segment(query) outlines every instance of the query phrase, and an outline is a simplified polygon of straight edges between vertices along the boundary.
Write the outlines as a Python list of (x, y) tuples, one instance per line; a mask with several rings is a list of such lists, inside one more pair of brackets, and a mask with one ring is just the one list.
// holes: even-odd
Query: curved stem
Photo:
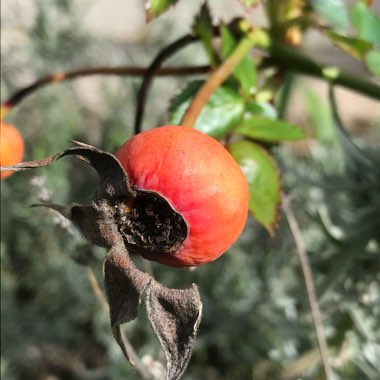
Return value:
[(283, 196), (283, 202), (282, 207), (290, 228), (296, 246), (296, 250), (299, 257), (303, 274), (308, 298), (314, 327), (316, 334), (320, 353), (326, 380), (333, 380), (333, 373), (329, 361), (329, 356), (328, 347), (323, 329), (322, 317), (317, 297), (312, 273), (300, 227), (289, 204), (289, 200)]
[(256, 41), (246, 36), (238, 45), (233, 52), (213, 73), (205, 84), (200, 89), (193, 99), (185, 113), (180, 123), (183, 126), (193, 127), (200, 112), (206, 102), (213, 93), (225, 80), (232, 72), (236, 66), (252, 47)]
[[(86, 68), (64, 72), (56, 72), (41, 78), (29, 85), (19, 90), (1, 105), (2, 111), (2, 119), (10, 109), (18, 104), (29, 95), (38, 89), (48, 84), (74, 79), (80, 77), (95, 75), (106, 75), (129, 76), (145, 76), (148, 70), (144, 68), (132, 66), (130, 67), (108, 67)], [(154, 71), (154, 75), (160, 76), (181, 75), (189, 75), (209, 72), (210, 68), (209, 66), (192, 66), (188, 67), (170, 67)]]
[(139, 89), (137, 96), (137, 102), (135, 118), (134, 125), (134, 134), (138, 134), (141, 130), (141, 126), (144, 113), (146, 100), (149, 89), (153, 79), (162, 64), (166, 60), (170, 57), (175, 53), (191, 43), (198, 41), (198, 37), (189, 34), (180, 38), (164, 48), (159, 53), (152, 62), (146, 71), (142, 82)]

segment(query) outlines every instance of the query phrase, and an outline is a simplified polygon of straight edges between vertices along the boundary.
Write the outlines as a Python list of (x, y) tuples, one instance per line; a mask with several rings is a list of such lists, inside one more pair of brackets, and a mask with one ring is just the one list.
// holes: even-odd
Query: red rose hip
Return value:
[[(16, 164), (21, 162), (23, 156), (24, 148), (24, 142), (18, 130), (12, 125), (1, 121), (0, 126), (0, 166), (6, 166)], [(6, 178), (12, 174), (12, 171), (2, 171), (0, 177), (2, 179)]]
[(200, 265), (214, 260), (224, 253), (237, 239), (242, 231), (246, 221), (248, 210), (248, 189), (246, 180), (240, 168), (226, 149), (216, 140), (192, 128), (179, 126), (163, 126), (138, 134), (119, 148), (115, 155), (128, 174), (132, 186), (139, 190), (156, 192), (168, 201), (173, 208), (182, 216), (188, 226), (188, 235), (179, 248), (173, 253), (151, 255), (146, 252), (140, 252), (145, 258), (175, 267)]

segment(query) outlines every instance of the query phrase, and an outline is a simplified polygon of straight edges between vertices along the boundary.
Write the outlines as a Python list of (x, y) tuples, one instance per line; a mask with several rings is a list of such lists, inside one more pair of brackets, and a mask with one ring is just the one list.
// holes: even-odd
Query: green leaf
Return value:
[[(255, 64), (252, 57), (250, 55), (246, 55), (235, 68), (233, 72), (233, 76), (237, 79), (241, 86), (244, 91), (248, 94), (256, 87), (257, 81), (257, 73)], [(221, 45), (222, 55), (223, 59), (226, 59), (233, 52), (236, 47), (238, 43), (233, 35), (227, 26), (221, 25), (221, 31), (222, 47)]]
[(222, 24), (220, 28), (220, 32), (222, 39), (221, 51), (223, 58), (224, 58), (228, 57), (233, 51), (237, 43), (233, 35), (229, 30), (227, 26), (223, 25)]
[(365, 62), (368, 68), (371, 72), (374, 75), (380, 78), (380, 51), (370, 51), (365, 57)]
[(375, 15), (365, 4), (359, 2), (352, 7), (350, 11), (350, 15), (352, 23), (355, 27), (359, 37), (364, 40), (374, 43), (380, 43), (380, 18)]
[(315, 9), (316, 13), (328, 22), (329, 26), (331, 26), (334, 30), (343, 31), (348, 27), (349, 23), (347, 11), (343, 0), (311, 0), (312, 7)]
[(147, 1), (145, 6), (146, 10), (146, 17), (148, 21), (158, 16), (164, 12), (171, 6), (175, 4), (178, 0), (150, 0), (148, 1)]
[(301, 140), (305, 138), (305, 133), (299, 126), (280, 120), (275, 120), (264, 117), (252, 117), (245, 120), (235, 129), (235, 132), (244, 136), (260, 140), (276, 142), (286, 140)]
[(259, 102), (251, 100), (246, 101), (246, 111), (253, 115), (267, 117), (265, 118), (276, 119), (277, 117), (277, 111), (273, 105), (269, 102)]
[[(244, 110), (244, 102), (240, 95), (231, 88), (222, 86), (215, 91), (203, 108), (195, 124), (195, 128), (215, 138), (221, 137), (230, 131), (239, 123), (243, 116)], [(203, 81), (196, 81), (189, 84), (182, 93), (172, 99), (171, 105), (169, 111), (169, 121), (173, 124), (179, 124), (192, 99), (202, 85)]]
[(372, 48), (373, 44), (367, 41), (361, 39), (343, 36), (331, 31), (327, 30), (326, 29), (325, 33), (330, 39), (333, 43), (352, 56), (359, 59), (363, 59), (364, 55)]
[(196, 17), (194, 22), (193, 29), (194, 34), (198, 36), (201, 40), (209, 57), (211, 63), (215, 66), (217, 63), (217, 59), (214, 51), (212, 42), (213, 38), (213, 29), (212, 20), (209, 8), (206, 2), (201, 8), (200, 13)]
[(232, 144), (228, 147), (230, 152), (242, 169), (248, 182), (249, 190), (249, 209), (253, 214), (257, 221), (263, 225), (272, 236), (276, 226), (281, 198), (280, 193), (281, 188), (280, 183), (279, 170), (274, 160), (268, 152), (259, 145), (248, 141), (240, 141)]

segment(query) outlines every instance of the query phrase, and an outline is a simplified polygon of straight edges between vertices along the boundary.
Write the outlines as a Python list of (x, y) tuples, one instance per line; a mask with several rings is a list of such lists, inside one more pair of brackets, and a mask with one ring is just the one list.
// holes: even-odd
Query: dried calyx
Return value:
[(165, 198), (154, 192), (143, 190), (135, 190), (135, 197), (117, 201), (115, 205), (115, 220), (126, 246), (130, 252), (145, 255), (151, 255), (174, 254), (182, 244), (188, 233), (188, 227), (181, 214), (175, 211)]
[(97, 172), (100, 178), (100, 185), (94, 196), (91, 206), (74, 206), (68, 207), (51, 204), (43, 205), (54, 209), (72, 221), (85, 237), (94, 244), (105, 247), (109, 250), (104, 263), (104, 282), (110, 310), (110, 315), (113, 334), (128, 360), (134, 365), (131, 355), (123, 340), (120, 328), (121, 324), (129, 322), (137, 317), (139, 305), (144, 298), (149, 320), (165, 354), (167, 362), (167, 379), (174, 380), (180, 377), (188, 364), (200, 319), (202, 306), (198, 290), (194, 284), (188, 289), (183, 290), (166, 288), (147, 274), (136, 268), (129, 257), (128, 251), (140, 254), (149, 258), (155, 255), (175, 255), (188, 235), (188, 227), (184, 219), (170, 204), (165, 198), (155, 192), (136, 189), (130, 186), (128, 176), (115, 156), (86, 144), (76, 142), (76, 146), (50, 157), (40, 160), (21, 163), (4, 169), (18, 171), (46, 166), (67, 155), (74, 155), (90, 164)]

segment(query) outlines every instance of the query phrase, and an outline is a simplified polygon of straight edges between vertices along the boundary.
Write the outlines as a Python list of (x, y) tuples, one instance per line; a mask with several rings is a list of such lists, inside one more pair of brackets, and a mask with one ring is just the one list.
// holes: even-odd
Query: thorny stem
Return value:
[(137, 102), (134, 125), (134, 134), (138, 134), (141, 130), (141, 126), (144, 114), (145, 106), (147, 95), (153, 79), (156, 74), (160, 71), (160, 67), (163, 63), (163, 62), (169, 58), (178, 51), (190, 44), (199, 40), (195, 35), (188, 34), (178, 39), (161, 50), (155, 58), (147, 69), (145, 73), (137, 95)]
[[(129, 357), (133, 363), (133, 365), (137, 372), (141, 375), (143, 379), (151, 379), (153, 378), (150, 372), (147, 368), (141, 361), (136, 352), (134, 348), (130, 342), (120, 329), (121, 338), (128, 352)], [(96, 296), (101, 304), (102, 308), (105, 312), (109, 312), (108, 304), (105, 296), (100, 287), (96, 277), (91, 267), (87, 266), (87, 276), (93, 291)]]
[(333, 373), (329, 361), (329, 356), (328, 347), (324, 333), (321, 313), (317, 297), (311, 269), (300, 227), (289, 204), (289, 200), (283, 195), (283, 202), (282, 207), (290, 228), (296, 246), (296, 250), (299, 257), (304, 279), (312, 317), (313, 323), (317, 338), (320, 353), (326, 380), (333, 380)]
[(245, 36), (232, 53), (214, 72), (207, 81), (200, 89), (193, 99), (185, 113), (180, 123), (183, 126), (193, 127), (202, 108), (216, 89), (219, 87), (232, 72), (237, 65), (253, 46), (255, 42), (254, 40)]
[[(148, 69), (132, 66), (126, 66), (124, 67), (106, 67), (86, 68), (64, 72), (56, 72), (41, 78), (29, 85), (23, 88), (18, 91), (2, 104), (2, 119), (9, 110), (21, 102), (25, 98), (38, 89), (46, 85), (54, 83), (73, 79), (86, 76), (97, 75), (105, 75), (109, 76), (113, 75), (122, 76), (146, 76)], [(206, 73), (210, 71), (210, 66), (191, 66), (189, 67), (171, 67), (155, 70), (153, 75), (161, 76), (182, 75), (189, 75)]]

